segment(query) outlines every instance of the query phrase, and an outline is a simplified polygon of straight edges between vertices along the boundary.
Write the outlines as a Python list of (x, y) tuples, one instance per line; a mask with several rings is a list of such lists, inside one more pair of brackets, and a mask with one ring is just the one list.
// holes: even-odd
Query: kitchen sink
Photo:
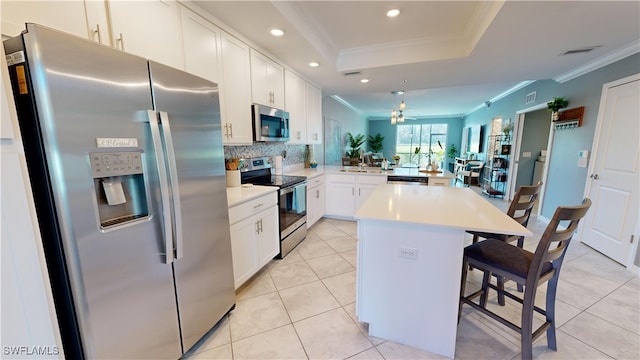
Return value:
[(378, 174), (384, 172), (380, 169), (357, 169), (353, 168), (355, 169), (340, 169), (341, 172), (356, 173), (374, 173)]
[(360, 173), (366, 173), (367, 171), (368, 170), (352, 169), (342, 169), (339, 171), (343, 172)]

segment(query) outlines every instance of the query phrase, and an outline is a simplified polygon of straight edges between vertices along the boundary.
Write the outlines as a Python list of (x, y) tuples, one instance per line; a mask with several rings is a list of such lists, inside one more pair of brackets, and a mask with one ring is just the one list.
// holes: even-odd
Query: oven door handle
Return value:
[(302, 182), (304, 183), (297, 184), (293, 186), (285, 188), (281, 188), (280, 190), (280, 194), (283, 195), (290, 193), (295, 191), (295, 189), (301, 186), (306, 186), (306, 182)]

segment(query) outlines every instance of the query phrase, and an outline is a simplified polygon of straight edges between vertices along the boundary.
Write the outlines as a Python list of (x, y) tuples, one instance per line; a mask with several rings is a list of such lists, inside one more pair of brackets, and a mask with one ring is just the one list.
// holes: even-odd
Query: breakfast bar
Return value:
[(458, 304), (463, 250), (466, 230), (529, 236), (533, 234), (469, 188), (417, 186), (384, 184), (378, 186), (356, 213), (358, 228), (356, 309), (359, 320), (369, 324), (369, 335), (408, 345), (452, 358), (455, 354)]

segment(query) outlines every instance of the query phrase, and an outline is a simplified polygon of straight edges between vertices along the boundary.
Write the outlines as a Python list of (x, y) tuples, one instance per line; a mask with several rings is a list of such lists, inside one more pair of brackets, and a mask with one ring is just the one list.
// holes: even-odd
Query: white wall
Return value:
[[(368, 132), (368, 120), (359, 113), (347, 107), (329, 96), (324, 96), (322, 103), (322, 108), (323, 120), (325, 128), (324, 135), (324, 147), (315, 146), (315, 156), (318, 161), (325, 158), (324, 153), (337, 146), (341, 148), (343, 156), (346, 151), (346, 146), (345, 133), (350, 132), (354, 135), (361, 133), (367, 136)], [(336, 120), (341, 126), (341, 143), (337, 145), (327, 132), (327, 122), (331, 120)], [(342, 165), (333, 163), (328, 165)]]

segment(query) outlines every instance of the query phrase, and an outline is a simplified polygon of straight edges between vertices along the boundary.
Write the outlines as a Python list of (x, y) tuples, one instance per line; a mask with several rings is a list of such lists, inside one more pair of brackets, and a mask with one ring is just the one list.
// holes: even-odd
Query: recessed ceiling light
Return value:
[(392, 18), (398, 16), (400, 12), (398, 9), (390, 9), (386, 14), (386, 16)]
[(370, 80), (371, 79), (365, 78), (364, 78), (359, 81), (362, 83), (368, 83)]
[(270, 34), (274, 36), (279, 37), (284, 35), (284, 31), (280, 29), (275, 28), (270, 30)]
[(309, 65), (311, 67), (318, 67), (319, 65), (319, 63), (317, 62), (310, 62)]

